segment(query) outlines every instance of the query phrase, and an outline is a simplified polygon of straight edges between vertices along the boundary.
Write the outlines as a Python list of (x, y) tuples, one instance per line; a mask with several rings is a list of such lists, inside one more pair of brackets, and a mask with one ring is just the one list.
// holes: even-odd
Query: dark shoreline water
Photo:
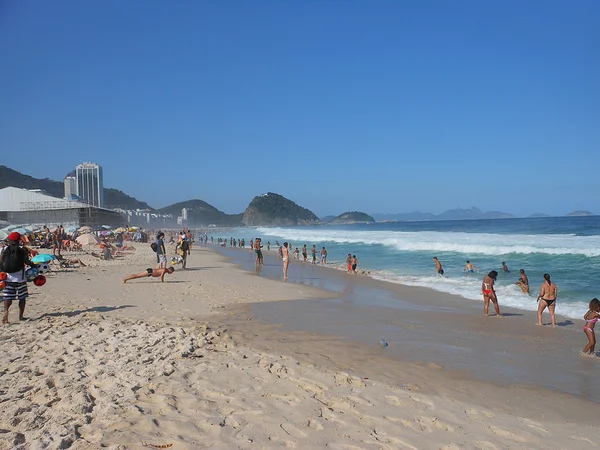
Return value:
[[(399, 361), (439, 364), (446, 369), (467, 374), (478, 380), (489, 381), (503, 385), (517, 384), (543, 387), (600, 402), (600, 394), (593, 390), (593, 379), (600, 363), (600, 359), (580, 357), (580, 352), (586, 341), (578, 324), (567, 318), (557, 317), (559, 327), (535, 327), (536, 313), (506, 308), (501, 308), (505, 318), (483, 317), (481, 303), (419, 287), (402, 286), (361, 276), (349, 275), (341, 271), (295, 262), (290, 265), (289, 282), (321, 288), (335, 293), (334, 298), (251, 304), (248, 311), (253, 320), (258, 322), (281, 325), (281, 332), (298, 331), (338, 337), (351, 346), (353, 342), (370, 347), (381, 356)], [(245, 270), (256, 272), (253, 251), (214, 247), (217, 251)], [(281, 260), (271, 254), (265, 254), (265, 265), (256, 275), (277, 280), (282, 280)], [(382, 338), (388, 342), (389, 347), (381, 348), (378, 341)], [(545, 315), (545, 323), (549, 323), (549, 317)]]

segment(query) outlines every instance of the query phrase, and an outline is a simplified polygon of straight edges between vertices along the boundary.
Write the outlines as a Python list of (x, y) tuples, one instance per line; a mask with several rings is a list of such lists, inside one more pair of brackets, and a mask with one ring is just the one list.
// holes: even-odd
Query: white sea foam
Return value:
[[(446, 278), (435, 276), (397, 276), (390, 272), (371, 272), (373, 278), (406, 285), (430, 288), (438, 291), (460, 296), (468, 300), (480, 302), (483, 310), (483, 302), (481, 292), (481, 277), (473, 278), (466, 277), (454, 278)], [(514, 284), (505, 285), (498, 281), (495, 286), (501, 309), (505, 306), (530, 311), (537, 311), (538, 305), (535, 294), (529, 295), (523, 294), (520, 288)], [(559, 298), (556, 309), (557, 314), (573, 319), (581, 319), (587, 310), (587, 303), (580, 301), (572, 301), (567, 298)], [(549, 320), (547, 309), (544, 316), (544, 322)], [(490, 312), (493, 313), (493, 305), (490, 305)]]
[(453, 252), (468, 255), (480, 254), (485, 255), (528, 254), (568, 255), (582, 255), (588, 257), (600, 257), (600, 236), (578, 236), (570, 234), (546, 234), (542, 235), (473, 233), (457, 232), (424, 231), (416, 232), (390, 231), (349, 231), (322, 227), (317, 229), (275, 228), (257, 228), (260, 232), (266, 235), (280, 236), (293, 242), (321, 243), (326, 242), (372, 245), (379, 245), (401, 251), (410, 251)]

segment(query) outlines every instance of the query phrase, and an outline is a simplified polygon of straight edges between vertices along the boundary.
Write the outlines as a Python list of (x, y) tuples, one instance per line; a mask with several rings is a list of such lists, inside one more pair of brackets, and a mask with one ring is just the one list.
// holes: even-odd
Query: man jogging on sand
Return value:
[(123, 284), (130, 280), (140, 278), (154, 277), (156, 278), (160, 277), (162, 283), (164, 281), (164, 277), (167, 273), (171, 275), (174, 271), (174, 267), (170, 267), (166, 268), (162, 268), (156, 269), (148, 268), (143, 272), (136, 274), (130, 275), (123, 279)]

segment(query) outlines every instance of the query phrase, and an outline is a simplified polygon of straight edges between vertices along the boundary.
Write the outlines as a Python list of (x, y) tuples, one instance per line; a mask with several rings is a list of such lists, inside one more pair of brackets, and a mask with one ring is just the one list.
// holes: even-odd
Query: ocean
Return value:
[[(324, 245), (328, 253), (328, 264), (345, 271), (345, 259), (348, 253), (356, 254), (359, 261), (359, 269), (368, 270), (373, 278), (406, 285), (426, 287), (463, 297), (467, 301), (481, 301), (481, 280), (490, 270), (497, 270), (499, 274), (496, 287), (500, 305), (531, 311), (537, 311), (536, 298), (543, 280), (543, 273), (549, 273), (559, 289), (556, 313), (574, 319), (581, 319), (591, 298), (600, 296), (600, 289), (594, 285), (600, 271), (600, 216), (579, 217), (410, 222), (390, 222), (339, 226), (281, 227), (231, 230), (233, 238), (245, 238), (247, 246), (251, 238), (262, 237), (266, 249), (266, 242), (270, 241), (275, 252), (275, 241), (292, 243), (292, 250), (307, 245), (310, 259), (310, 247), (315, 244), (319, 252)], [(524, 269), (529, 277), (531, 295), (524, 294), (514, 283), (519, 277), (519, 269)], [(436, 255), (444, 267), (445, 277), (438, 277), (432, 257)], [(474, 275), (462, 272), (467, 259), (480, 269)], [(502, 273), (501, 264), (505, 261), (511, 273)]]

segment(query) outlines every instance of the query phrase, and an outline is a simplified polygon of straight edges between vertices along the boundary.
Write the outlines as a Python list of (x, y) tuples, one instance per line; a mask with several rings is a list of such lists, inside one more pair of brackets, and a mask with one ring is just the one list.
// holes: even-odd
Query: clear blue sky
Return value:
[(242, 212), (252, 197), (273, 190), (322, 215), (352, 210), (395, 213), (418, 210), (438, 213), (450, 208), (471, 206), (520, 214), (537, 212), (562, 213), (584, 208), (599, 213), (600, 123), (600, 4), (597, 0), (565, 1), (396, 0), (256, 1), (52, 1), (0, 1), (0, 163), (30, 175), (61, 180), (78, 162), (95, 161), (105, 168), (105, 186), (118, 188), (156, 207), (198, 197), (229, 213)]

